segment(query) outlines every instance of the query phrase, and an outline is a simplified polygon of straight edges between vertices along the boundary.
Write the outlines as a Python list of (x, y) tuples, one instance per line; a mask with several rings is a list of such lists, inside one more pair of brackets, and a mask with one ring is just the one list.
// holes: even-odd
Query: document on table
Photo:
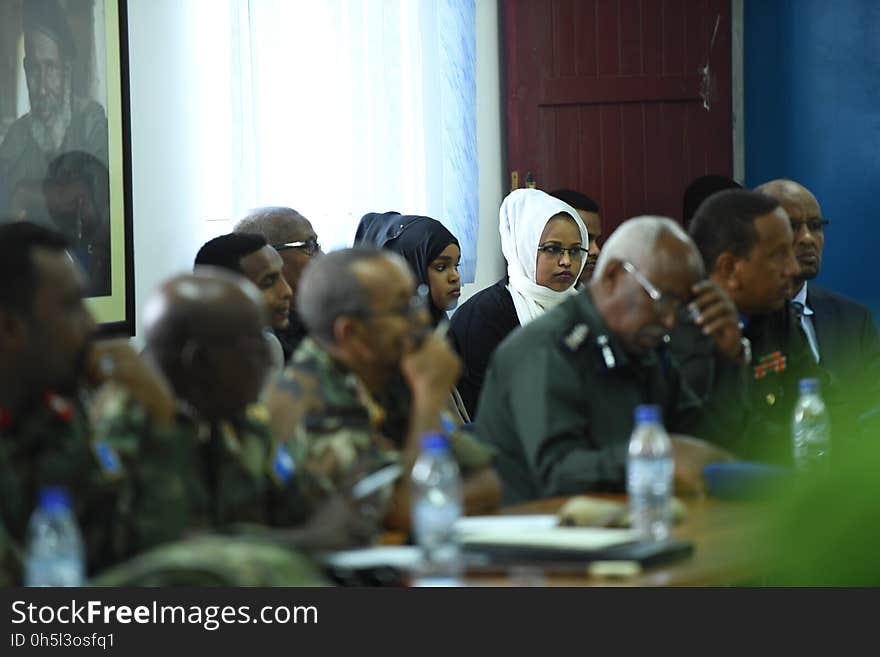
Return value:
[(339, 568), (346, 568), (356, 570), (386, 566), (404, 570), (412, 568), (418, 564), (421, 557), (419, 548), (412, 546), (377, 546), (373, 547), (332, 552), (322, 555), (322, 560), (325, 564)]
[(460, 519), (455, 526), (462, 544), (501, 545), (570, 550), (597, 550), (632, 542), (638, 540), (638, 534), (634, 530), (586, 527), (559, 527), (557, 515), (546, 515), (506, 515), (465, 517)]

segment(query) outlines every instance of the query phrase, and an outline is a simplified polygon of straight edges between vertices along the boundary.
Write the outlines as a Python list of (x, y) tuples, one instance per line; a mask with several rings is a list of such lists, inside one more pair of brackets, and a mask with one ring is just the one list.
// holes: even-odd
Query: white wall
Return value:
[(464, 287), (461, 300), (465, 300), (475, 292), (496, 282), (505, 273), (505, 263), (501, 253), (500, 236), (498, 228), (498, 212), (504, 195), (502, 163), (502, 107), (500, 75), (500, 52), (498, 0), (476, 0), (476, 24), (477, 136), (479, 179), (479, 225), (475, 282)]
[(198, 172), (196, 166), (197, 132), (194, 128), (202, 111), (196, 91), (198, 75), (191, 52), (192, 35), (185, 32), (190, 4), (179, 0), (130, 0), (128, 5), (130, 68), (132, 175), (136, 331), (141, 334), (141, 310), (148, 295), (159, 283), (175, 273), (191, 270), (196, 251), (210, 236), (226, 232), (225, 227), (203, 221), (198, 215)]
[[(194, 35), (186, 32), (193, 3), (176, 0), (128, 0), (130, 64), (132, 173), (136, 332), (141, 332), (141, 309), (150, 292), (164, 279), (178, 272), (190, 270), (195, 253), (206, 240), (231, 230), (232, 221), (207, 221), (199, 214), (205, 205), (201, 196), (205, 181), (197, 167), (198, 121), (210, 109), (199, 95), (199, 70), (193, 53)], [(498, 8), (496, 0), (477, 0), (477, 129), (479, 180), (479, 219), (476, 282), (463, 290), (463, 298), (495, 282), (504, 272), (498, 229), (498, 210), (503, 196), (501, 150), (501, 106), (499, 72)]]

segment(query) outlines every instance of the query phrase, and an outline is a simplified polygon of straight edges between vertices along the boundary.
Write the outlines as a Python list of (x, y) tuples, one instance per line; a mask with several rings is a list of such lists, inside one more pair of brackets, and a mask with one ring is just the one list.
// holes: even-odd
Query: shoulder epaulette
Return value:
[(572, 326), (562, 339), (562, 344), (565, 349), (572, 353), (578, 352), (583, 346), (590, 332), (588, 325), (581, 322)]
[(246, 415), (248, 420), (255, 423), (264, 425), (269, 423), (270, 419), (270, 415), (267, 408), (264, 404), (256, 403), (248, 406), (246, 410)]

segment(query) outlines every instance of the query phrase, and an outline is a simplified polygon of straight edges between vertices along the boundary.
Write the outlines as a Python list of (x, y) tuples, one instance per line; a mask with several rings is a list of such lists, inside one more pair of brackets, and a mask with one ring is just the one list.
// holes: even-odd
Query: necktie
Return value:
[(805, 335), (816, 363), (819, 363), (820, 357), (815, 332), (809, 317), (805, 313), (805, 307), (803, 303), (796, 301), (792, 301), (791, 305), (799, 321), (801, 328)]

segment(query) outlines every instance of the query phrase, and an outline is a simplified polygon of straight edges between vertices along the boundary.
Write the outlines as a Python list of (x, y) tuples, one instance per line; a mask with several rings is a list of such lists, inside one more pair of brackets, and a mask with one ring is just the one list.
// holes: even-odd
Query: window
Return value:
[[(199, 126), (200, 202), (205, 219), (238, 218), (249, 208), (260, 205), (290, 205), (311, 220), (326, 250), (350, 246), (359, 218), (366, 212), (395, 210), (407, 214), (425, 214), (441, 220), (462, 242), (462, 278), (472, 282), (475, 264), (478, 207), (476, 133), (475, 0), (252, 0), (202, 1), (193, 5), (193, 52), (199, 63)], [(229, 229), (227, 223), (217, 225), (217, 234)]]

